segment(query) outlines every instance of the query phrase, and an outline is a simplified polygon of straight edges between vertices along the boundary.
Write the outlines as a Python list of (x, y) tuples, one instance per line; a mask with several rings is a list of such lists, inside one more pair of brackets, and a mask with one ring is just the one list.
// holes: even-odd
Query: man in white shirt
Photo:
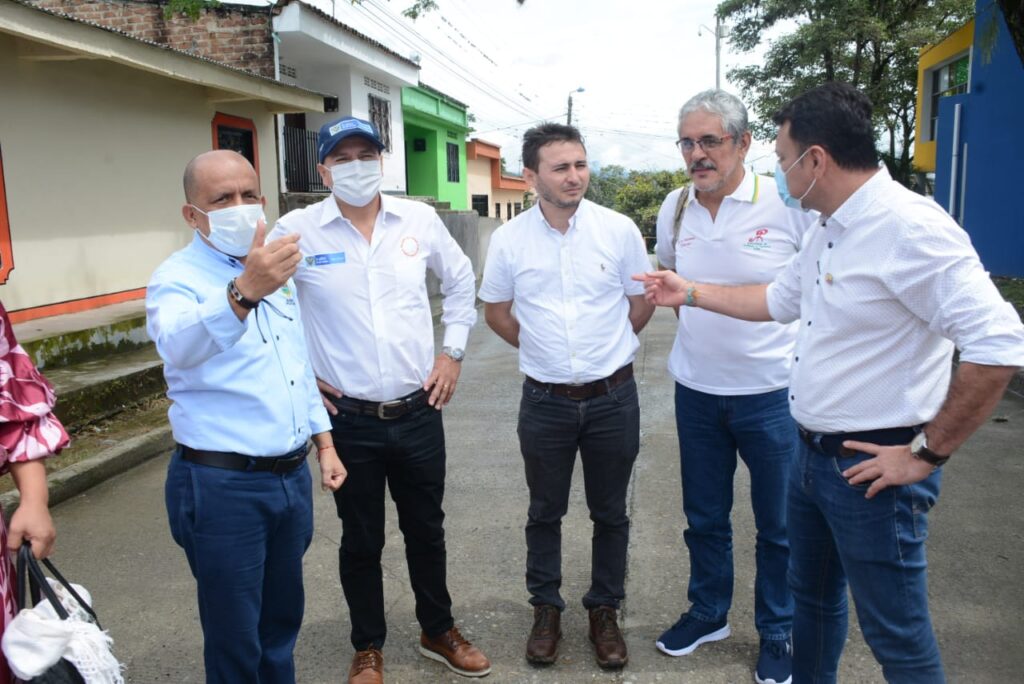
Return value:
[(590, 619), (590, 635), (600, 667), (621, 668), (629, 660), (615, 612), (623, 598), (629, 525), (625, 497), (632, 467), (639, 450), (639, 408), (632, 364), (639, 343), (636, 335), (654, 312), (630, 277), (634, 270), (648, 270), (649, 263), (639, 230), (630, 219), (583, 199), (589, 180), (586, 150), (577, 128), (547, 123), (526, 131), (523, 146), (524, 178), (537, 190), (538, 204), (496, 230), (491, 240), (480, 293), (488, 325), (509, 344), (520, 349), (520, 368), (525, 374), (518, 429), (530, 499), (527, 527), (527, 585), (534, 608), (534, 625), (527, 643), (526, 656), (533, 663), (554, 663), (561, 634), (560, 613), (566, 606), (559, 592), (561, 581), (561, 520), (567, 510), (571, 478), (577, 451), (581, 455), (588, 506), (594, 523), (591, 588), (582, 600)]
[[(788, 559), (785, 514), (788, 473), (797, 448), (797, 431), (789, 411), (787, 384), (797, 324), (740, 321), (690, 307), (679, 309), (679, 327), (667, 366), (675, 381), (675, 402), (686, 530), (683, 534), (690, 556), (689, 609), (656, 640), (659, 650), (674, 657), (689, 654), (701, 644), (727, 637), (734, 579), (730, 516), (737, 451), (750, 472), (751, 501), (757, 530), (754, 622), (762, 642), (754, 679), (761, 684), (784, 684), (790, 680), (793, 601), (786, 582)], [(746, 108), (738, 98), (721, 90), (705, 90), (686, 102), (678, 114), (678, 141), (692, 184), (669, 194), (658, 213), (656, 254), (660, 263), (686, 278), (710, 283), (761, 282), (772, 279), (796, 254), (811, 217), (782, 204), (772, 178), (745, 171), (743, 164), (751, 142)]]
[[(943, 464), (989, 415), (1024, 358), (1024, 327), (1013, 308), (1001, 299), (965, 233), (937, 204), (895, 183), (877, 162), (869, 99), (850, 85), (829, 82), (796, 98), (774, 117), (778, 125), (776, 178), (782, 197), (822, 213), (799, 254), (769, 285), (725, 286), (692, 282), (669, 272), (642, 275), (649, 298), (657, 304), (694, 306), (747, 320), (800, 321), (790, 381), (790, 406), (802, 439), (790, 482), (787, 520), (790, 543), (790, 586), (794, 596), (793, 682), (834, 682), (847, 630), (846, 588), (849, 583), (863, 633), (888, 682), (943, 682), (945, 678), (928, 610), (925, 548), (927, 513), (938, 497)], [(960, 348), (960, 364), (950, 385), (953, 346)]]
[[(299, 234), (302, 260), (295, 278), (312, 364), (332, 422), (334, 441), (350, 476), (335, 497), (343, 531), (339, 552), (340, 579), (350, 612), (354, 656), (348, 678), (354, 684), (375, 684), (383, 681), (383, 646), (386, 634), (381, 558), (385, 537), (385, 484), (396, 504), (421, 629), (420, 652), (464, 676), (479, 677), (490, 672), (489, 660), (455, 628), (446, 578), (443, 499), (445, 476), (445, 442), (441, 411), (455, 391), (469, 331), (476, 320), (473, 270), (468, 260), (431, 206), (380, 194), (383, 143), (374, 124), (350, 116), (323, 126), (319, 134), (319, 174), (334, 194), (320, 202), (280, 218), (273, 235)], [(440, 277), (443, 300), (444, 347), (435, 357), (432, 315), (426, 287), (426, 268)]]

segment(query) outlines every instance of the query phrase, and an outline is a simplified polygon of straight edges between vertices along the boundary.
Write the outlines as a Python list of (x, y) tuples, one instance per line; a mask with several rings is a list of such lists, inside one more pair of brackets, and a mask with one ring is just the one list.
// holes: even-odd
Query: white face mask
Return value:
[(191, 204), (194, 209), (208, 217), (210, 230), (206, 237), (215, 248), (224, 253), (236, 257), (243, 257), (247, 255), (251, 246), (259, 220), (266, 221), (261, 204), (242, 204), (206, 212)]
[(363, 207), (370, 203), (378, 194), (382, 181), (382, 173), (380, 161), (376, 160), (365, 161), (355, 160), (335, 165), (330, 168), (333, 183), (332, 188), (334, 194), (345, 203), (357, 207)]

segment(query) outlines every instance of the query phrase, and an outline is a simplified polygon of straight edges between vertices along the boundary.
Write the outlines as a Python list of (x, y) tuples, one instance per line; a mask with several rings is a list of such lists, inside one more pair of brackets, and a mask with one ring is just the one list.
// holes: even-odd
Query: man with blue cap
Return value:
[[(348, 676), (352, 684), (375, 684), (383, 681), (383, 648), (386, 632), (381, 559), (385, 538), (385, 484), (396, 504), (421, 631), (420, 652), (464, 676), (477, 677), (490, 673), (490, 662), (455, 628), (447, 586), (443, 502), (446, 455), (441, 409), (451, 400), (455, 390), (470, 328), (476, 322), (474, 275), (471, 264), (430, 205), (381, 194), (383, 141), (372, 122), (348, 116), (320, 128), (317, 170), (333, 194), (318, 203), (289, 213), (278, 222), (271, 237), (299, 234), (302, 260), (295, 277), (300, 305), (309, 313), (303, 320), (314, 372), (332, 423), (335, 444), (349, 475), (334, 497), (343, 529), (339, 553), (340, 579), (351, 617), (351, 642), (356, 651)], [(432, 314), (425, 283), (428, 267), (442, 281), (444, 337), (442, 351), (435, 355)]]

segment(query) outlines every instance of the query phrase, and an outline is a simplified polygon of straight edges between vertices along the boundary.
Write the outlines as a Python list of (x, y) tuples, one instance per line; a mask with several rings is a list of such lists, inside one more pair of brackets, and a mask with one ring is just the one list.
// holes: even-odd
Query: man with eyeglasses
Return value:
[[(929, 511), (939, 496), (943, 463), (988, 417), (1024, 358), (1024, 328), (1012, 306), (1002, 299), (962, 229), (938, 205), (898, 184), (878, 162), (870, 100), (849, 84), (827, 83), (797, 97), (776, 114), (779, 190), (787, 199), (795, 194), (803, 206), (821, 212), (798, 255), (770, 284), (727, 285), (694, 281), (668, 271), (634, 276), (645, 283), (648, 299), (660, 305), (684, 305), (751, 321), (800, 321), (790, 380), (790, 405), (802, 439), (791, 472), (787, 518), (790, 547), (789, 583), (795, 600), (793, 627), (793, 684), (834, 682), (847, 634), (847, 584), (856, 605), (861, 630), (889, 683), (944, 683), (945, 677), (929, 613), (925, 544)], [(950, 382), (953, 347), (960, 349), (959, 365)]]
[[(789, 465), (796, 451), (796, 429), (789, 412), (787, 389), (790, 359), (797, 329), (796, 324), (738, 321), (686, 306), (679, 311), (679, 326), (667, 366), (675, 381), (675, 401), (686, 529), (683, 536), (690, 556), (689, 608), (656, 642), (658, 649), (670, 656), (685, 656), (701, 645), (730, 636), (728, 619), (734, 580), (730, 517), (737, 452), (750, 471), (751, 501), (757, 528), (754, 622), (762, 643), (755, 671), (756, 682), (782, 684), (789, 681), (791, 669), (790, 638), (793, 604), (786, 582), (788, 551), (785, 521), (786, 484)], [(658, 216), (656, 254), (662, 267), (704, 282), (758, 282), (774, 277), (796, 254), (810, 219), (803, 213), (787, 208), (778, 196), (773, 179), (745, 170), (743, 164), (751, 142), (746, 108), (738, 98), (721, 90), (708, 90), (695, 95), (679, 110), (678, 144), (692, 183), (667, 195)]]

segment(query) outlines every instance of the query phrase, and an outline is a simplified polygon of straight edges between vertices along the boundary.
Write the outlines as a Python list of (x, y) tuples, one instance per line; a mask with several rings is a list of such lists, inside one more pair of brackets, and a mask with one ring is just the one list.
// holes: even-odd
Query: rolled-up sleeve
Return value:
[(477, 316), (475, 302), (475, 278), (471, 261), (461, 249), (439, 217), (434, 217), (432, 228), (434, 246), (428, 258), (428, 266), (441, 279), (441, 292), (443, 296), (441, 320), (445, 328), (443, 345), (465, 350), (470, 330), (475, 323)]

